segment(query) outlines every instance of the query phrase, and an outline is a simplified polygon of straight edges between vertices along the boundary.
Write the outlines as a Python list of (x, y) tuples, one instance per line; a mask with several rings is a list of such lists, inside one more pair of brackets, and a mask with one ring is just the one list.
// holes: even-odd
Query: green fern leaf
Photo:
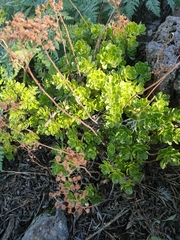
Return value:
[[(97, 22), (97, 20), (99, 13), (100, 4), (102, 4), (102, 0), (72, 0), (73, 3), (77, 8), (81, 14), (89, 20), (93, 22)], [(80, 18), (79, 13), (76, 12), (78, 11), (73, 11), (72, 13), (75, 20), (78, 20), (76, 19)], [(69, 7), (69, 6), (70, 5), (66, 6)], [(67, 9), (65, 8), (64, 8), (65, 10)]]
[(167, 0), (168, 3), (172, 10), (173, 12), (175, 8), (175, 4), (176, 4), (174, 0)]
[(74, 19), (72, 18), (74, 17), (71, 17), (67, 11), (61, 11), (61, 14), (63, 18), (65, 21), (70, 20)]
[(147, 6), (148, 10), (152, 11), (154, 14), (160, 17), (160, 2), (157, 0), (148, 0), (146, 3), (146, 8)]
[(125, 15), (129, 18), (133, 17), (132, 16), (135, 12), (139, 6), (140, 3), (139, 0), (124, 0), (123, 3), (124, 5), (125, 3), (124, 11)]

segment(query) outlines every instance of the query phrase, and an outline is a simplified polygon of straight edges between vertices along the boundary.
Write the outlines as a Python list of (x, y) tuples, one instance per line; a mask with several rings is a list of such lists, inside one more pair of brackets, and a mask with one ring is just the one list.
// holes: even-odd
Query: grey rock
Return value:
[(56, 215), (54, 216), (50, 216), (52, 215), (46, 213), (42, 215), (36, 220), (34, 224), (32, 224), (23, 237), (22, 240), (67, 240), (69, 235), (68, 231), (66, 218), (63, 211), (59, 208), (58, 210), (57, 208)]
[[(156, 73), (156, 72), (160, 72), (158, 76), (158, 80), (159, 79), (166, 73), (180, 60), (178, 54), (177, 55), (177, 50), (180, 46), (180, 17), (170, 16), (168, 16), (165, 21), (165, 22), (160, 25), (155, 35), (154, 36), (153, 40), (148, 43), (146, 49), (146, 58), (149, 63), (152, 67), (152, 71)], [(175, 92), (179, 97), (180, 99), (180, 77), (178, 77), (179, 72), (176, 68), (172, 73), (168, 75), (158, 88), (158, 90), (171, 95)]]

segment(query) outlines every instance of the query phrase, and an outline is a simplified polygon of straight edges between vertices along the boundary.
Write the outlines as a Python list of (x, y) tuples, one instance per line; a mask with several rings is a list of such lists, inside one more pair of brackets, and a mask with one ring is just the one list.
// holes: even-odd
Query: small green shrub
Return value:
[[(145, 32), (145, 26), (124, 20), (121, 24), (111, 23), (106, 28), (100, 24), (94, 24), (88, 21), (81, 21), (73, 26), (68, 28), (64, 22), (61, 13), (62, 7), (61, 2), (57, 5), (50, 6), (55, 14), (50, 15), (38, 8), (34, 19), (25, 19), (23, 15), (15, 15), (15, 20), (9, 23), (0, 33), (1, 44), (8, 53), (15, 69), (19, 69), (15, 78), (3, 78), (4, 67), (1, 68), (0, 91), (1, 108), (4, 124), (0, 131), (0, 139), (3, 145), (5, 157), (12, 159), (18, 145), (38, 145), (41, 136), (53, 136), (62, 148), (54, 147), (55, 160), (52, 165), (52, 170), (55, 175), (61, 174), (60, 186), (64, 185), (64, 191), (58, 193), (66, 195), (71, 187), (70, 180), (83, 166), (74, 165), (74, 159), (65, 165), (68, 154), (66, 149), (70, 148), (73, 152), (75, 159), (78, 154), (82, 153), (86, 161), (95, 161), (99, 163), (103, 177), (109, 178), (128, 194), (132, 193), (134, 185), (142, 181), (142, 167), (148, 158), (148, 152), (153, 144), (165, 143), (165, 147), (160, 150), (157, 158), (160, 162), (160, 167), (165, 168), (167, 164), (179, 165), (179, 153), (171, 144), (180, 142), (179, 133), (180, 110), (167, 107), (169, 103), (169, 97), (159, 92), (152, 101), (136, 93), (144, 92), (144, 84), (151, 78), (149, 64), (141, 62), (131, 63), (136, 59), (137, 43), (136, 37)], [(85, 200), (84, 204), (90, 199), (99, 199), (95, 189), (87, 182), (88, 195), (83, 195)], [(69, 196), (71, 206), (76, 209), (74, 193), (72, 190)], [(36, 31), (36, 22), (41, 27), (43, 32)], [(21, 76), (21, 69), (23, 69), (23, 76)], [(62, 161), (56, 161), (57, 157)]]

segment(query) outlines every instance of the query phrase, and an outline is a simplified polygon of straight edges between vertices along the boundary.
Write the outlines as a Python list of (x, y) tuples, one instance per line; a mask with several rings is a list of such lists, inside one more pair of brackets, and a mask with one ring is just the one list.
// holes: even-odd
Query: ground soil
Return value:
[[(114, 185), (108, 180), (100, 179), (94, 183), (100, 193), (104, 196), (104, 199), (100, 204), (92, 206), (90, 214), (84, 213), (79, 217), (66, 214), (69, 231), (69, 240), (83, 240), (87, 239), (100, 240), (143, 240), (150, 239), (152, 235), (167, 240), (180, 240), (180, 167), (169, 167), (164, 170), (160, 169), (158, 164), (155, 160), (155, 155), (160, 147), (155, 146), (149, 159), (144, 165), (142, 170), (143, 174), (142, 183), (136, 186), (132, 195), (127, 195), (121, 191), (119, 185)], [(36, 216), (48, 209), (52, 209), (55, 200), (49, 197), (49, 192), (53, 192), (56, 188), (55, 178), (51, 174), (50, 168), (52, 157), (51, 152), (45, 148), (37, 149), (24, 149), (20, 148), (15, 161), (4, 161), (3, 170), (0, 174), (0, 239), (5, 240), (20, 240), (28, 227)], [(138, 16), (147, 16), (142, 18), (135, 16), (134, 20), (143, 22), (147, 25), (149, 30), (155, 31), (154, 24), (151, 30), (152, 22), (159, 21), (159, 25), (169, 13), (169, 9), (164, 11), (160, 19), (151, 14), (142, 7), (141, 11)], [(52, 144), (52, 138), (41, 140), (46, 144)], [(147, 34), (141, 42), (149, 41), (152, 36)], [(141, 58), (145, 58), (144, 51)]]

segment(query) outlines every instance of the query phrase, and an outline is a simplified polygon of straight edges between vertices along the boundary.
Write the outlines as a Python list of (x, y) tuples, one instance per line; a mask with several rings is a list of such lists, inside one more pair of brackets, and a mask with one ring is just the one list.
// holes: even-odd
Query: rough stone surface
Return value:
[[(157, 78), (156, 80), (160, 79), (166, 73), (180, 60), (180, 17), (172, 16), (168, 16), (165, 21), (165, 22), (160, 25), (152, 41), (147, 44), (146, 51), (146, 58), (149, 63), (152, 67), (152, 70)], [(178, 68), (167, 76), (165, 80), (161, 84), (158, 88), (158, 90), (171, 95), (175, 94), (179, 100), (180, 98), (180, 77), (179, 70)]]
[(63, 211), (59, 208), (58, 210), (57, 208), (56, 215), (54, 216), (50, 216), (52, 215), (46, 213), (39, 217), (35, 222), (26, 232), (22, 239), (23, 240), (67, 240), (69, 235), (67, 225), (66, 218)]

